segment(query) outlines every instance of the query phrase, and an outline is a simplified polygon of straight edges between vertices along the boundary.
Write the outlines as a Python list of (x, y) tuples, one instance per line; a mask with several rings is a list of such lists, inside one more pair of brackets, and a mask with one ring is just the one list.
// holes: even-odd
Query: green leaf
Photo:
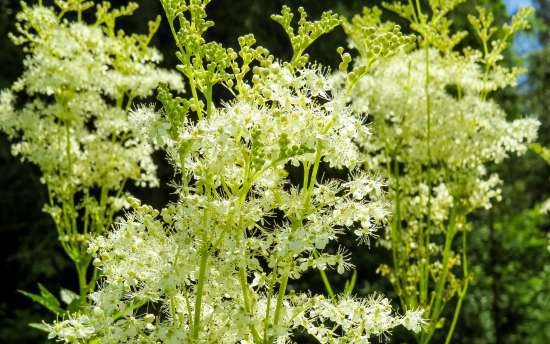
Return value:
[(22, 294), (37, 303), (43, 306), (52, 312), (57, 315), (61, 314), (64, 312), (61, 307), (59, 300), (49, 291), (41, 284), (39, 282), (38, 287), (39, 285), (40, 294), (36, 294), (28, 292), (21, 290), (17, 290)]

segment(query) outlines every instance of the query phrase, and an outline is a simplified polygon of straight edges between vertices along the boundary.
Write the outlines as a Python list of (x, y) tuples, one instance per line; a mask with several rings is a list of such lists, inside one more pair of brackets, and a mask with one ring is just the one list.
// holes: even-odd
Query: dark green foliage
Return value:
[(548, 248), (548, 238), (545, 234), (550, 223), (547, 217), (541, 216), (538, 209), (520, 211), (516, 214), (491, 214), (489, 222), (476, 229), (477, 233), (473, 236), (471, 253), (477, 264), (475, 268), (476, 281), (471, 290), (462, 319), (462, 329), (468, 336), (455, 336), (458, 343), (497, 343), (508, 344), (525, 342), (532, 343), (547, 343), (550, 338), (550, 330), (547, 325), (550, 314), (548, 307), (550, 300), (550, 255)]

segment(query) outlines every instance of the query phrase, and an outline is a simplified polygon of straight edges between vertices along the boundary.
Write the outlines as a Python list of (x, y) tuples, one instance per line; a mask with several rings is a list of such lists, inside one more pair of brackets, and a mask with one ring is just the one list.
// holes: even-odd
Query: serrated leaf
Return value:
[(57, 307), (59, 307), (61, 306), (60, 302), (54, 294), (52, 293), (45, 287), (40, 283), (38, 283), (39, 291), (40, 289), (41, 296), (49, 302)]
[(18, 290), (20, 293), (29, 298), (35, 302), (43, 306), (52, 312), (57, 315), (63, 313), (63, 310), (61, 309), (59, 300), (41, 284), (38, 284), (40, 292), (40, 295), (21, 290)]

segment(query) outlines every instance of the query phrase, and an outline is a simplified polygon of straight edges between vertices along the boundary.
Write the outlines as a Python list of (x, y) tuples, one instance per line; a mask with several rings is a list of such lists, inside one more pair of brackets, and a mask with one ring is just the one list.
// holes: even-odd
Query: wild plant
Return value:
[[(419, 1), (384, 5), (407, 20), (415, 34), (406, 36), (395, 24), (381, 21), (381, 10), (372, 7), (348, 21), (329, 11), (313, 22), (301, 7), (295, 24), (295, 14), (287, 7), (272, 17), (287, 33), (293, 54), (289, 61), (278, 60), (251, 35), (240, 36), (236, 50), (204, 38), (213, 22), (207, 19), (206, 8), (210, 0), (160, 0), (177, 49), (178, 70), (186, 81), (187, 97), (179, 76), (155, 67), (161, 56), (148, 46), (160, 19), (149, 24), (149, 34), (129, 36), (115, 29), (116, 18), (133, 13), (135, 4), (112, 10), (107, 2), (96, 7), (96, 22), (87, 25), (87, 12), (94, 4), (81, 0), (56, 1), (56, 8), (23, 5), (14, 41), (27, 49), (26, 71), (10, 90), (0, 93), (0, 128), (14, 139), (14, 153), (41, 167), (51, 200), (45, 208), (56, 224), (62, 246), (74, 262), (79, 278), (79, 295), (65, 291), (62, 298), (73, 305), (65, 312), (51, 293), (41, 288), (42, 295), (27, 294), (60, 315), (59, 321), (41, 326), (56, 340), (71, 343), (283, 343), (297, 341), (305, 334), (321, 343), (367, 343), (401, 325), (416, 333), (419, 344), (432, 341), (437, 330), (446, 326), (444, 313), (456, 301), (444, 341), (450, 343), (471, 278), (467, 257), (468, 215), (500, 198), (498, 175), (486, 172), (489, 164), (500, 162), (511, 153), (521, 154), (535, 137), (538, 124), (534, 119), (507, 121), (505, 113), (490, 96), (495, 90), (514, 85), (521, 70), (498, 64), (514, 33), (528, 26), (529, 9), (523, 9), (502, 29), (493, 28), (492, 15), (482, 9), (469, 19), (480, 40), (483, 49), (456, 50), (466, 33), (452, 31), (448, 13), (464, 0), (429, 1), (426, 9)], [(337, 244), (340, 235), (352, 232), (360, 243), (370, 240), (381, 226), (386, 229), (382, 244), (392, 251), (392, 264), (378, 268), (394, 285), (405, 315), (395, 314), (389, 300), (379, 295), (361, 299), (353, 295), (353, 279), (342, 292), (332, 287), (326, 274), (330, 268), (341, 274), (353, 268), (348, 251)], [(159, 211), (138, 201), (123, 191), (127, 180), (146, 186), (157, 185), (151, 155), (154, 149), (164, 149), (175, 170), (173, 185), (178, 200)], [(340, 73), (332, 74), (327, 68), (311, 62), (306, 50), (315, 40), (342, 24), (359, 56), (354, 58), (340, 47)], [(329, 296), (297, 291), (292, 285), (310, 270), (318, 270)], [(163, 107), (139, 106), (130, 111), (134, 100), (150, 96), (159, 84), (158, 99)], [(324, 177), (324, 167), (340, 170), (345, 178)], [(231, 97), (223, 102), (215, 101), (216, 90), (225, 90)], [(301, 181), (290, 178), (289, 169), (301, 169)], [(126, 217), (114, 220), (117, 213), (127, 207)], [(30, 101), (15, 101), (24, 91)]]
[[(467, 217), (477, 209), (490, 208), (492, 202), (500, 199), (498, 174), (488, 174), (488, 165), (500, 162), (511, 153), (524, 154), (528, 143), (535, 140), (538, 122), (530, 118), (508, 121), (504, 112), (490, 96), (496, 90), (515, 85), (521, 69), (505, 67), (499, 64), (514, 32), (527, 28), (532, 9), (524, 7), (506, 24), (500, 28), (493, 27), (493, 15), (482, 8), (478, 8), (478, 15), (468, 17), (481, 43), (482, 51), (467, 47), (461, 52), (456, 49), (466, 32), (453, 32), (448, 13), (464, 0), (430, 1), (427, 6), (418, 1), (385, 3), (385, 7), (408, 21), (418, 43), (407, 51), (372, 62), (373, 57), (384, 56), (384, 51), (373, 40), (396, 31), (394, 24), (380, 21), (381, 9), (365, 9), (363, 16), (357, 16), (344, 25), (352, 45), (360, 54), (354, 61), (354, 66), (372, 66), (372, 72), (361, 76), (349, 93), (355, 112), (368, 113), (372, 135), (365, 143), (367, 154), (364, 162), (368, 169), (380, 174), (389, 184), (389, 199), (392, 204), (392, 218), (386, 227), (384, 245), (391, 250), (392, 264), (380, 266), (379, 272), (391, 281), (403, 308), (423, 308), (429, 323), (417, 336), (418, 343), (429, 343), (437, 330), (445, 328), (444, 343), (450, 343), (472, 276), (468, 266), (467, 235), (472, 229)], [(444, 312), (451, 307), (451, 302), (455, 302), (452, 318), (446, 321)]]
[[(204, 39), (205, 31), (214, 24), (206, 18), (207, 0), (161, 0), (177, 47), (178, 69), (185, 77), (190, 94), (188, 98), (174, 95), (163, 87), (158, 95), (163, 108), (142, 107), (133, 112), (132, 119), (151, 139), (153, 144), (166, 150), (176, 172), (174, 184), (179, 200), (159, 211), (133, 200), (134, 211), (118, 222), (114, 229), (91, 241), (89, 248), (102, 275), (99, 289), (89, 294), (91, 305), (49, 326), (51, 338), (71, 343), (285, 343), (295, 341), (302, 332), (322, 343), (369, 343), (372, 336), (381, 337), (399, 324), (418, 332), (423, 322), (421, 309), (410, 309), (402, 316), (393, 313), (388, 299), (376, 295), (365, 299), (353, 297), (350, 287), (343, 292), (331, 291), (328, 297), (295, 290), (289, 286), (309, 270), (344, 272), (352, 268), (347, 251), (334, 245), (340, 234), (351, 230), (360, 241), (367, 241), (387, 219), (389, 205), (385, 197), (384, 182), (362, 168), (362, 150), (372, 137), (362, 113), (356, 113), (346, 103), (347, 95), (334, 84), (327, 69), (311, 63), (305, 51), (316, 39), (340, 24), (339, 16), (327, 11), (316, 21), (308, 21), (305, 10), (299, 9), (297, 28), (293, 21), (294, 13), (287, 7), (272, 18), (283, 26), (294, 52), (290, 61), (279, 61), (264, 48), (256, 45), (253, 35), (240, 36), (238, 51)], [(319, 174), (321, 164), (347, 171), (346, 179), (322, 178)], [(217, 105), (212, 95), (216, 87), (224, 87), (233, 98)], [(292, 166), (301, 169), (304, 177), (298, 182), (290, 180), (287, 171)]]
[[(167, 83), (173, 88), (183, 89), (181, 78), (176, 74), (156, 67), (161, 58), (158, 51), (148, 46), (160, 23), (160, 17), (149, 23), (149, 33), (128, 35), (115, 27), (117, 18), (130, 15), (138, 8), (134, 2), (117, 9), (111, 9), (107, 1), (96, 6), (95, 21), (89, 23), (85, 20), (94, 3), (82, 0), (57, 0), (54, 7), (40, 4), (30, 6), (23, 2), (21, 12), (17, 14), (17, 32), (11, 36), (14, 43), (22, 47), (26, 54), (23, 74), (11, 88), (0, 93), (0, 127), (13, 141), (12, 150), (15, 155), (38, 166), (43, 174), (41, 180), (47, 188), (49, 201), (44, 207), (44, 211), (51, 215), (59, 236), (61, 246), (74, 264), (78, 277), (78, 295), (67, 289), (62, 289), (61, 298), (73, 311), (87, 304), (86, 294), (94, 290), (100, 270), (90, 268), (92, 257), (88, 250), (90, 240), (107, 231), (113, 223), (115, 215), (129, 204), (125, 185), (129, 182), (145, 187), (157, 185), (156, 169), (151, 156), (153, 147), (127, 117), (134, 100), (149, 97), (160, 83)], [(64, 312), (60, 303), (52, 293), (40, 285), (40, 295), (24, 293), (57, 314)]]

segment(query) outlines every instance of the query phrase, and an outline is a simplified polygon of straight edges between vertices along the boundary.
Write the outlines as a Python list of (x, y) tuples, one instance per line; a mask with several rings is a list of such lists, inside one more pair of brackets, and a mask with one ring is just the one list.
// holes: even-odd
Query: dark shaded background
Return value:
[[(512, 344), (519, 343), (550, 344), (550, 292), (549, 221), (531, 209), (540, 201), (550, 197), (549, 167), (538, 157), (530, 153), (520, 158), (512, 158), (496, 169), (504, 180), (503, 201), (488, 212), (478, 212), (472, 216), (473, 226), (470, 252), (472, 269), (476, 274), (476, 281), (469, 290), (453, 342), (467, 344)], [(57, 292), (61, 286), (76, 289), (74, 273), (58, 244), (52, 221), (40, 210), (45, 201), (45, 188), (39, 183), (40, 172), (34, 165), (20, 162), (10, 154), (9, 142), (0, 135), (0, 310), (0, 343), (45, 343), (44, 334), (28, 327), (26, 323), (49, 319), (50, 315), (18, 293), (17, 289), (36, 291), (36, 282), (40, 282)], [(239, 35), (253, 32), (260, 44), (265, 46), (277, 57), (288, 58), (290, 54), (288, 41), (280, 27), (269, 19), (270, 14), (278, 12), (284, 3), (293, 7), (304, 6), (312, 18), (318, 17), (323, 10), (329, 9), (348, 15), (359, 12), (362, 6), (377, 4), (381, 1), (337, 0), (213, 0), (208, 12), (217, 25), (207, 34), (209, 39), (220, 41), (227, 46), (235, 46)], [(541, 47), (525, 59), (512, 53), (507, 56), (507, 63), (526, 63), (531, 69), (519, 88), (494, 95), (513, 117), (534, 114), (541, 120), (540, 142), (548, 146), (550, 142), (550, 30), (546, 27), (550, 22), (550, 0), (536, 0), (537, 10), (536, 30), (524, 37)], [(22, 73), (22, 52), (9, 41), (6, 33), (14, 30), (14, 16), (19, 8), (19, 1), (0, 0), (0, 89), (7, 87)], [(389, 260), (388, 253), (374, 245), (354, 250), (353, 259), (359, 271), (358, 292), (363, 295), (377, 290), (394, 297), (390, 285), (374, 273), (380, 262)], [(338, 62), (336, 47), (345, 44), (345, 36), (340, 28), (314, 43), (310, 51), (312, 58), (334, 68)], [(128, 32), (145, 32), (148, 21), (163, 12), (160, 3), (154, 0), (139, 0), (141, 6), (135, 16), (119, 21), (119, 26)], [(506, 20), (506, 8), (503, 2), (496, 0), (472, 0), (461, 6), (454, 15), (456, 29), (467, 29), (466, 13), (473, 13), (475, 4), (491, 8), (500, 24)], [(153, 42), (165, 55), (164, 66), (171, 69), (175, 64), (173, 40), (166, 26), (162, 25)], [(135, 195), (159, 208), (170, 199), (170, 189), (165, 186), (154, 190), (131, 189)], [(293, 288), (308, 288), (322, 292), (322, 286), (317, 274), (311, 273)], [(164, 184), (170, 180), (171, 172), (159, 151), (159, 175)], [(394, 343), (413, 342), (406, 333), (395, 333)], [(472, 34), (464, 43), (468, 45), (479, 45)], [(344, 279), (332, 276), (337, 287)], [(126, 1), (111, 1), (115, 6)]]

